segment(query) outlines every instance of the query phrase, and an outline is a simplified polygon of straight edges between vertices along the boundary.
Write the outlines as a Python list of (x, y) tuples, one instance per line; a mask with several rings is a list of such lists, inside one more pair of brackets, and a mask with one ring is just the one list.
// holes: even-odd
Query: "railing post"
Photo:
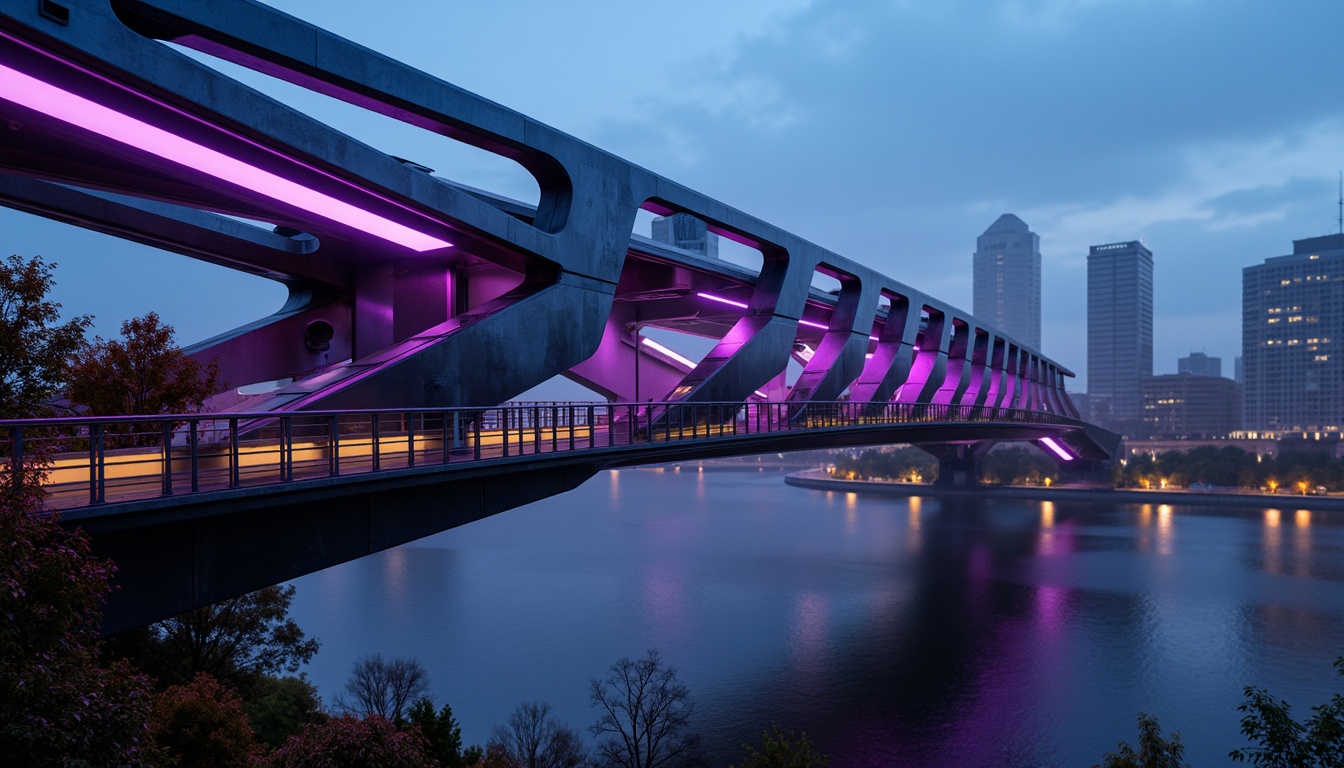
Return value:
[(450, 445), (455, 448), (458, 444), (459, 424), (459, 416), (457, 412), (452, 412), (451, 429), (450, 435), (450, 423), (448, 410), (441, 413), (441, 464), (447, 464), (450, 460)]
[(647, 442), (650, 443), (654, 442), (653, 425), (653, 409), (651, 405), (645, 407), (647, 438)]
[(371, 471), (376, 472), (380, 471), (380, 415), (374, 412), (371, 416)]
[(415, 413), (411, 412), (406, 414), (405, 413), (407, 437), (407, 447), (408, 455), (407, 464), (408, 468), (415, 466), (415, 430), (414, 425)]
[(89, 458), (90, 481), (90, 505), (100, 504), (104, 501), (105, 495), (104, 480), (105, 476), (104, 467), (105, 456), (104, 445), (104, 424), (96, 423), (91, 426), (90, 433)]
[(567, 416), (568, 426), (569, 450), (575, 450), (575, 412), (573, 404), (569, 404), (567, 408), (568, 414)]
[(22, 488), (24, 474), (23, 459), (23, 433), (21, 427), (11, 427), (9, 431), (11, 447), (11, 454), (10, 458), (13, 490), (16, 494), (20, 492)]
[(474, 432), (473, 441), (473, 456), (474, 460), (481, 460), (481, 435), (484, 412), (478, 412), (477, 416), (470, 424), (470, 429)]
[(500, 412), (502, 456), (509, 457), (509, 429), (508, 420), (510, 410), (505, 408), (501, 408)]
[(161, 494), (165, 496), (173, 495), (172, 468), (171, 423), (165, 420), (161, 424), (161, 443), (163, 467), (161, 483)]
[[(540, 453), (542, 443), (540, 417), (540, 408), (534, 406), (532, 411), (534, 446), (534, 454)], [(520, 455), (523, 453), (522, 448), (520, 444)]]
[(191, 493), (199, 492), (199, 419), (189, 419), (190, 470), (190, 483)]
[(330, 464), (329, 473), (330, 477), (336, 477), (340, 475), (339, 440), (339, 424), (337, 415), (331, 415), (328, 420), (329, 438), (329, 460)]
[(292, 417), (286, 416), (281, 418), (282, 425), (281, 448), (281, 482), (289, 482), (292, 478), (293, 467), (292, 462)]
[(237, 488), (240, 484), (240, 455), (238, 421), (237, 417), (231, 417), (228, 421), (229, 429), (230, 465), (229, 488)]

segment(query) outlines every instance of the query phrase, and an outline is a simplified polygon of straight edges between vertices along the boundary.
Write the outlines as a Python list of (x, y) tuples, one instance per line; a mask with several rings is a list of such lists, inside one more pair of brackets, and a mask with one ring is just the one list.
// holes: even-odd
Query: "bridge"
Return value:
[[(250, 0), (40, 0), (0, 9), (0, 204), (282, 282), (290, 298), (276, 313), (187, 349), (196, 360), (217, 362), (231, 389), (212, 398), (209, 416), (4, 423), (10, 481), (21, 479), (24, 451), (49, 438), (58, 457), (48, 498), (119, 562), (124, 589), (108, 607), (111, 630), (175, 613), (566, 490), (602, 467), (776, 450), (889, 442), (917, 442), (939, 458), (946, 482), (973, 479), (976, 458), (996, 440), (1034, 440), (1071, 468), (1108, 460), (1117, 437), (1082, 422), (1064, 387), (1069, 369), (970, 314), (786, 231), (448, 83)], [(349, 136), (232, 78), (213, 62), (229, 62), (516, 162), (537, 183), (536, 199), (522, 202), (470, 188)], [(748, 268), (655, 242), (634, 233), (639, 212), (688, 217), (753, 254), (760, 267)], [(600, 404), (500, 405), (559, 375), (578, 382), (605, 398)], [(698, 361), (649, 336), (650, 331), (709, 339), (713, 347)], [(252, 468), (266, 454), (275, 457), (274, 482), (256, 482)], [(246, 397), (242, 386), (278, 381), (276, 387)]]

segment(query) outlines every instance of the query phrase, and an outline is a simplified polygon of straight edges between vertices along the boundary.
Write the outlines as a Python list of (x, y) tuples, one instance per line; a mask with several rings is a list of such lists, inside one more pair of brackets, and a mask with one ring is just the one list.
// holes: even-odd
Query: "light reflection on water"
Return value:
[(809, 491), (784, 486), (778, 474), (625, 470), (607, 473), (569, 494), (502, 514), (416, 543), (300, 579), (294, 617), (324, 644), (308, 672), (330, 701), (357, 655), (415, 655), (429, 668), (436, 698), (452, 705), (468, 742), (480, 743), (522, 701), (548, 701), (561, 718), (581, 729), (593, 720), (585, 684), (618, 658), (658, 647), (691, 687), (714, 765), (737, 759), (737, 746), (771, 723), (807, 732), (842, 765), (1091, 765), (1121, 739), (1134, 740), (1137, 712), (1148, 711), (1183, 736), (1192, 765), (1225, 764), (1227, 750), (1241, 745), (1236, 708), (1244, 685), (1260, 685), (1289, 700), (1300, 715), (1328, 699), (1338, 679), (1328, 666), (1344, 647), (1344, 515), (1321, 512), (926, 498), (903, 499)]

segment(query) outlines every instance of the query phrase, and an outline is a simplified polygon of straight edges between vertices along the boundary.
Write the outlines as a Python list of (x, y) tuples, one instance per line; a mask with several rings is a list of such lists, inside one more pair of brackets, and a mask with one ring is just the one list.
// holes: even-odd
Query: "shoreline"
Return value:
[(934, 485), (865, 480), (838, 480), (825, 475), (824, 470), (815, 469), (787, 474), (784, 479), (786, 485), (815, 490), (850, 492), (903, 497), (924, 496), (977, 498), (1011, 498), (1055, 501), (1068, 500), (1146, 504), (1211, 505), (1255, 508), (1278, 507), (1324, 511), (1344, 511), (1344, 497), (1308, 496), (1207, 491), (1146, 490), (1105, 488), (997, 486), (960, 487), (939, 488)]

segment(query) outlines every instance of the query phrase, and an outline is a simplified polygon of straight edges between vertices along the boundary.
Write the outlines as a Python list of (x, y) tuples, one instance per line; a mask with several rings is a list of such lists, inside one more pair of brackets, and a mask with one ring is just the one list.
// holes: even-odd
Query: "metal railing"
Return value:
[(288, 413), (209, 413), (163, 416), (90, 417), (0, 421), (0, 483), (41, 482), (49, 509), (63, 509), (418, 467), (668, 442), (711, 440), (771, 433), (922, 423), (995, 423), (1078, 424), (1074, 419), (1052, 413), (959, 405), (837, 402), (687, 403), (683, 402), (631, 403), (574, 402), (515, 404), (482, 408), (315, 411)]

